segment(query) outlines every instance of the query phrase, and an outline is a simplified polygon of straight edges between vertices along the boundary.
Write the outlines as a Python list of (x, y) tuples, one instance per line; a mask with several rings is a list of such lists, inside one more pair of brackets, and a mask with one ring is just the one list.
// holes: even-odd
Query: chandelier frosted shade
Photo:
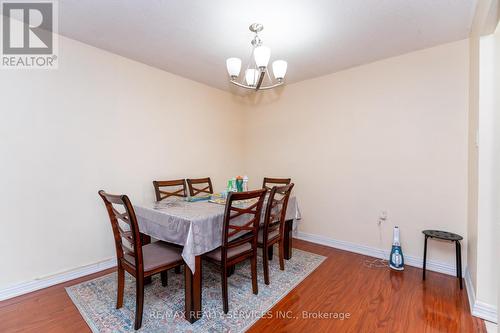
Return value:
[(226, 61), (227, 70), (231, 78), (235, 78), (239, 76), (241, 68), (241, 59), (233, 57), (232, 58), (228, 58)]
[(287, 62), (283, 60), (275, 60), (272, 65), (274, 78), (275, 77), (278, 80), (283, 80), (286, 74), (287, 68)]
[(247, 84), (252, 87), (256, 85), (259, 77), (259, 71), (256, 69), (247, 69), (245, 72), (245, 79)]
[(254, 58), (256, 65), (260, 68), (266, 68), (269, 62), (271, 51), (269, 47), (263, 46), (259, 46), (254, 49)]

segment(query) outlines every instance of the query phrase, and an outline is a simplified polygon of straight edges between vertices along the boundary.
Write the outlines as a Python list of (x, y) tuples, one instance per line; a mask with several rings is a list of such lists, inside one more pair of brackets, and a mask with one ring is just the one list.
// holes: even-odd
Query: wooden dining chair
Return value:
[[(223, 305), (224, 313), (228, 313), (228, 285), (227, 278), (229, 269), (236, 264), (250, 258), (251, 264), (252, 290), (254, 294), (258, 294), (257, 275), (257, 239), (261, 213), (266, 191), (262, 189), (253, 191), (236, 193), (234, 192), (229, 193), (226, 204), (223, 222), (222, 239), (222, 246), (213, 251), (206, 254), (204, 258), (217, 264), (220, 268), (221, 274)], [(249, 202), (237, 202), (240, 200), (249, 200)]]
[(263, 182), (262, 188), (263, 188), (269, 191), (274, 185), (271, 184), (283, 185), (287, 185), (291, 183), (291, 178), (274, 178), (264, 177)]
[(188, 179), (187, 178), (187, 182), (189, 190), (190, 196), (195, 196), (201, 193), (202, 194), (213, 194), (213, 190), (212, 183), (210, 177), (206, 177), (208, 178)]
[(142, 324), (142, 318), (144, 298), (144, 279), (160, 272), (163, 287), (167, 282), (167, 270), (179, 266), (183, 264), (180, 249), (172, 248), (162, 242), (151, 243), (143, 246), (135, 213), (130, 201), (126, 195), (116, 195), (108, 194), (102, 190), (98, 192), (105, 204), (111, 224), (114, 236), (117, 259), (117, 270), (118, 276), (116, 309), (121, 308), (123, 304), (125, 275), (125, 271), (135, 277), (136, 281), (136, 308), (134, 329), (139, 329)]
[[(187, 197), (187, 191), (185, 179), (179, 179), (177, 180), (157, 181), (153, 181), (153, 185), (155, 190), (156, 200), (160, 201), (173, 196), (176, 197)], [(166, 188), (171, 188), (171, 190), (167, 191)]]
[(284, 232), (286, 212), (289, 198), (294, 185), (293, 183), (287, 185), (278, 187), (273, 187), (270, 191), (266, 207), (263, 225), (259, 231), (258, 236), (258, 247), (262, 248), (264, 279), (266, 285), (269, 285), (269, 248), (278, 242), (279, 250), (279, 258), (280, 270), (284, 270), (284, 256), (285, 252), (284, 243)]
[[(186, 183), (185, 179), (180, 179), (176, 180), (158, 181), (153, 181), (153, 185), (155, 190), (156, 201), (161, 201), (170, 197), (187, 197), (187, 190)], [(175, 267), (175, 274), (181, 274), (181, 268), (182, 267), (179, 266)], [(167, 243), (168, 245), (182, 249), (182, 246), (172, 243)], [(165, 189), (167, 188), (171, 189), (168, 191)]]

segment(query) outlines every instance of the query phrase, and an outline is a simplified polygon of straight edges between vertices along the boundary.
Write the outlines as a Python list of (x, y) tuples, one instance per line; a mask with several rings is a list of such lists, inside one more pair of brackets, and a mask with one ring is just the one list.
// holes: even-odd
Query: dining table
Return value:
[[(222, 233), (225, 205), (207, 200), (195, 201), (187, 200), (187, 198), (172, 197), (161, 201), (134, 205), (134, 209), (144, 243), (149, 242), (151, 238), (177, 245), (182, 247), (182, 257), (185, 263), (185, 318), (192, 324), (202, 317), (202, 288), (201, 259), (202, 255), (222, 246)], [(284, 258), (288, 260), (292, 257), (292, 235), (294, 221), (301, 218), (300, 212), (295, 195), (290, 197), (287, 207), (284, 228), (284, 237), (283, 241), (285, 250)], [(261, 224), (265, 211), (265, 203), (261, 213)]]

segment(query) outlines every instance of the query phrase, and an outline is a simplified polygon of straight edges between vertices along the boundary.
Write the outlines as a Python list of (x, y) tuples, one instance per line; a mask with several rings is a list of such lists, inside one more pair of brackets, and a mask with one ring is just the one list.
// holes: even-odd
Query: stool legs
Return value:
[(461, 254), (461, 245), (459, 241), (456, 241), (456, 257), (457, 275), (458, 279), (459, 277), (460, 289), (463, 289), (462, 275)]
[(427, 242), (428, 238), (429, 237), (425, 236), (424, 247), (423, 264), (423, 280), (425, 280), (426, 270), (426, 265), (427, 247)]

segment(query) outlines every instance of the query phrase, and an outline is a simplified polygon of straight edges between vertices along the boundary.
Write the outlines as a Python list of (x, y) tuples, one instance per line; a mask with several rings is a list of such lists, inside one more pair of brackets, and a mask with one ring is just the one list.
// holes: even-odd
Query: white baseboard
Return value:
[[(324, 236), (306, 233), (298, 231), (295, 236), (296, 238), (331, 247), (369, 256), (388, 260), (390, 251), (366, 246), (344, 241), (334, 239)], [(451, 265), (446, 263), (428, 260), (427, 261), (426, 268), (430, 271), (438, 272), (454, 276), (456, 275), (456, 270), (455, 265)], [(406, 255), (404, 256), (405, 264), (410, 266), (422, 268), (423, 258)]]
[(472, 280), (469, 269), (466, 269), (465, 276), (465, 283), (467, 291), (469, 303), (472, 315), (480, 318), (494, 323), (498, 323), (497, 307), (477, 300), (476, 297), (474, 288), (472, 282)]
[(116, 258), (113, 257), (96, 263), (84, 266), (60, 273), (30, 281), (17, 284), (0, 290), (0, 301), (11, 298), (45, 288), (91, 274), (116, 266)]

